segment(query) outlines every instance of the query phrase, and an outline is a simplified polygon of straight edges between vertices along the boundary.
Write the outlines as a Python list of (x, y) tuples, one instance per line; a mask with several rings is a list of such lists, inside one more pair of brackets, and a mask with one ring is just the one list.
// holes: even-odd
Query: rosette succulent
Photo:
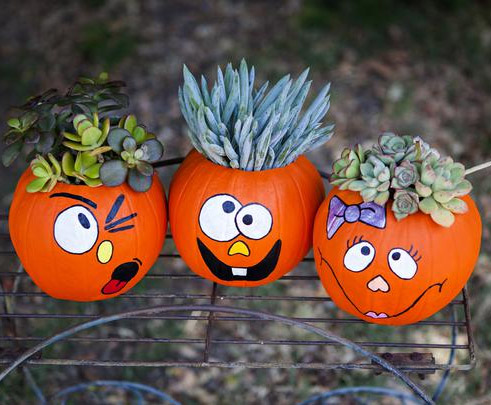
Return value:
[(153, 168), (151, 164), (159, 160), (163, 154), (163, 146), (159, 141), (147, 135), (146, 131), (136, 131), (138, 137), (135, 137), (135, 131), (130, 131), (124, 128), (117, 128), (110, 132), (108, 138), (108, 143), (119, 158), (106, 161), (102, 164), (100, 171), (101, 180), (105, 184), (111, 186), (116, 186), (122, 184), (126, 179), (131, 187), (137, 191), (147, 191), (150, 187), (152, 183)]
[(75, 184), (83, 184), (93, 187), (102, 185), (115, 186), (127, 180), (131, 187), (137, 191), (147, 191), (152, 182), (153, 163), (163, 155), (163, 145), (139, 123), (134, 115), (116, 116), (116, 112), (128, 106), (128, 96), (120, 91), (125, 83), (117, 81), (109, 81), (107, 74), (103, 73), (98, 78), (80, 78), (63, 97), (54, 90), (50, 90), (37, 97), (30, 98), (26, 104), (20, 107), (22, 114), (7, 121), (9, 128), (4, 138), (8, 145), (2, 157), (4, 165), (9, 166), (27, 145), (33, 144), (34, 148), (28, 155), (35, 178), (27, 187), (30, 192), (44, 192), (51, 191), (59, 181)]
[(330, 182), (340, 188), (359, 192), (365, 202), (372, 201), (383, 206), (389, 199), (393, 199), (392, 210), (396, 218), (400, 220), (419, 211), (429, 215), (438, 224), (448, 227), (454, 223), (454, 214), (466, 213), (467, 205), (460, 197), (469, 193), (472, 188), (471, 183), (465, 179), (465, 167), (460, 163), (455, 162), (449, 157), (443, 157), (419, 137), (401, 136), (385, 133), (372, 148), (365, 150), (358, 144), (355, 149), (345, 149), (338, 160), (334, 164)]
[(257, 171), (286, 166), (302, 154), (319, 146), (329, 140), (332, 135), (333, 125), (322, 126), (322, 121), (330, 107), (329, 84), (322, 88), (318, 95), (302, 115), (301, 111), (312, 82), (307, 81), (308, 68), (295, 80), (290, 79), (290, 75), (283, 76), (267, 93), (268, 81), (256, 90), (254, 66), (249, 70), (246, 62), (242, 59), (238, 71), (228, 64), (224, 73), (218, 68), (216, 81), (210, 91), (206, 78), (202, 76), (200, 85), (184, 65), (184, 83), (178, 94), (181, 111), (189, 127), (189, 136), (194, 147), (213, 162), (228, 167), (251, 171)]

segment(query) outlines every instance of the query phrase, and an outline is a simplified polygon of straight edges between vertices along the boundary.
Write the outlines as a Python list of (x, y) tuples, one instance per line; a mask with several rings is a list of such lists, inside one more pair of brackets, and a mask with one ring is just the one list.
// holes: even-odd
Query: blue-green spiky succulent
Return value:
[(246, 62), (242, 59), (238, 71), (228, 64), (224, 75), (219, 66), (217, 70), (217, 79), (210, 91), (206, 79), (202, 75), (200, 86), (185, 65), (183, 69), (184, 81), (183, 86), (179, 88), (179, 100), (182, 113), (189, 127), (189, 135), (193, 146), (210, 160), (223, 166), (250, 171), (257, 171), (286, 166), (302, 154), (319, 146), (329, 140), (332, 135), (333, 125), (322, 126), (322, 121), (330, 106), (329, 85), (325, 86), (303, 114), (300, 114), (312, 82), (307, 80), (308, 68), (295, 80), (290, 79), (290, 75), (283, 76), (267, 93), (268, 81), (257, 90), (254, 85), (255, 75), (254, 66), (249, 70)]

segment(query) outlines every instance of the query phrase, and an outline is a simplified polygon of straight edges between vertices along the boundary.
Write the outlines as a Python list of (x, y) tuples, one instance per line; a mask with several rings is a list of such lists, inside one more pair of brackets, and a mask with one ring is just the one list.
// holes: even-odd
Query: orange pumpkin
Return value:
[(251, 172), (228, 168), (213, 163), (194, 150), (187, 157), (174, 176), (170, 186), (169, 203), (169, 214), (170, 224), (176, 246), (183, 259), (193, 271), (203, 277), (224, 285), (243, 287), (259, 286), (274, 281), (295, 267), (311, 247), (313, 222), (318, 208), (324, 196), (324, 189), (320, 175), (308, 159), (303, 156), (285, 167), (261, 171)]
[(335, 303), (345, 311), (369, 322), (394, 325), (410, 324), (429, 317), (444, 307), (461, 291), (471, 274), (479, 254), (481, 235), (481, 219), (473, 200), (468, 196), (462, 197), (469, 207), (468, 213), (456, 215), (454, 224), (449, 228), (442, 227), (434, 222), (429, 215), (419, 212), (397, 221), (390, 208), (390, 202), (384, 207), (371, 203), (363, 203), (360, 193), (334, 188), (320, 207), (314, 224), (314, 252), (317, 271), (325, 288)]
[(10, 234), (15, 249), (24, 267), (38, 287), (52, 297), (78, 301), (91, 301), (111, 298), (127, 291), (139, 282), (156, 260), (163, 245), (167, 224), (166, 204), (164, 191), (157, 175), (154, 175), (152, 186), (146, 193), (135, 192), (125, 183), (117, 187), (93, 187), (60, 183), (50, 192), (26, 193), (26, 185), (34, 178), (29, 168), (22, 176), (16, 188), (9, 215)]

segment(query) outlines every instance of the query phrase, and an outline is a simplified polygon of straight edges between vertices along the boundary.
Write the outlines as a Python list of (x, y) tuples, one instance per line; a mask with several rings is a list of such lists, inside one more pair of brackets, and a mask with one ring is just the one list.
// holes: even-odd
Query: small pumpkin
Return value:
[(287, 74), (267, 92), (268, 82), (255, 89), (255, 71), (243, 59), (238, 70), (228, 64), (224, 72), (217, 68), (217, 79), (210, 90), (203, 75), (200, 86), (188, 68), (183, 68), (184, 84), (179, 89), (179, 100), (182, 114), (189, 127), (188, 134), (195, 150), (189, 154), (171, 182), (169, 200), (170, 223), (176, 247), (189, 267), (199, 275), (224, 285), (247, 287), (262, 285), (277, 279), (292, 269), (311, 248), (313, 220), (324, 195), (324, 189), (319, 173), (303, 154), (329, 140), (332, 135), (333, 125), (322, 126), (322, 120), (329, 109), (329, 85), (324, 86), (305, 112), (301, 111), (310, 86), (307, 68), (295, 81)]
[(170, 186), (169, 201), (169, 218), (175, 244), (183, 259), (193, 271), (203, 277), (224, 285), (243, 287), (259, 286), (274, 281), (295, 267), (311, 247), (313, 221), (317, 210), (324, 196), (324, 188), (319, 173), (309, 160), (303, 156), (285, 167), (253, 172), (228, 168), (212, 163), (196, 151), (192, 151), (186, 158), (174, 176)]
[(163, 188), (156, 173), (150, 189), (144, 193), (134, 191), (126, 182), (116, 187), (92, 187), (59, 182), (52, 191), (40, 193), (28, 193), (25, 188), (35, 177), (28, 168), (19, 180), (9, 213), (9, 228), (13, 245), (24, 267), (37, 286), (46, 293), (55, 298), (78, 301), (96, 301), (114, 297), (129, 290), (139, 282), (156, 260), (163, 245), (167, 225), (166, 202)]
[(400, 325), (414, 323), (429, 317), (444, 307), (461, 291), (471, 274), (479, 254), (481, 235), (481, 219), (475, 204), (468, 195), (461, 197), (468, 207), (468, 212), (456, 215), (452, 227), (445, 227), (434, 222), (430, 216), (419, 211), (399, 221), (395, 217), (391, 200), (383, 206), (370, 202), (364, 202), (359, 193), (347, 190), (339, 190), (336, 186), (329, 194), (319, 209), (315, 221), (313, 242), (316, 267), (323, 285), (335, 303), (344, 310), (366, 321), (381, 324)]

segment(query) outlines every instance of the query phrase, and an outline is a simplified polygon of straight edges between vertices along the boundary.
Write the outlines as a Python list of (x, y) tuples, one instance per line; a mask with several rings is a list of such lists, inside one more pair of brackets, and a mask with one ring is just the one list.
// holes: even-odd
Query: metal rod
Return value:
[[(120, 320), (133, 315), (150, 314), (164, 312), (215, 311), (223, 313), (231, 313), (249, 315), (300, 328), (323, 337), (337, 342), (354, 351), (363, 356), (367, 357), (384, 369), (391, 373), (407, 386), (419, 397), (428, 404), (434, 404), (431, 398), (403, 372), (382, 358), (347, 339), (343, 338), (325, 330), (308, 324), (292, 320), (290, 318), (263, 312), (230, 307), (224, 307), (212, 305), (186, 305), (182, 306), (162, 306), (142, 309), (126, 312), (104, 317), (71, 327), (60, 333), (55, 335), (23, 353), (0, 373), (0, 382), (11, 372), (33, 355), (54, 343), (82, 331), (102, 324)], [(342, 365), (351, 367), (356, 365), (346, 364)]]

